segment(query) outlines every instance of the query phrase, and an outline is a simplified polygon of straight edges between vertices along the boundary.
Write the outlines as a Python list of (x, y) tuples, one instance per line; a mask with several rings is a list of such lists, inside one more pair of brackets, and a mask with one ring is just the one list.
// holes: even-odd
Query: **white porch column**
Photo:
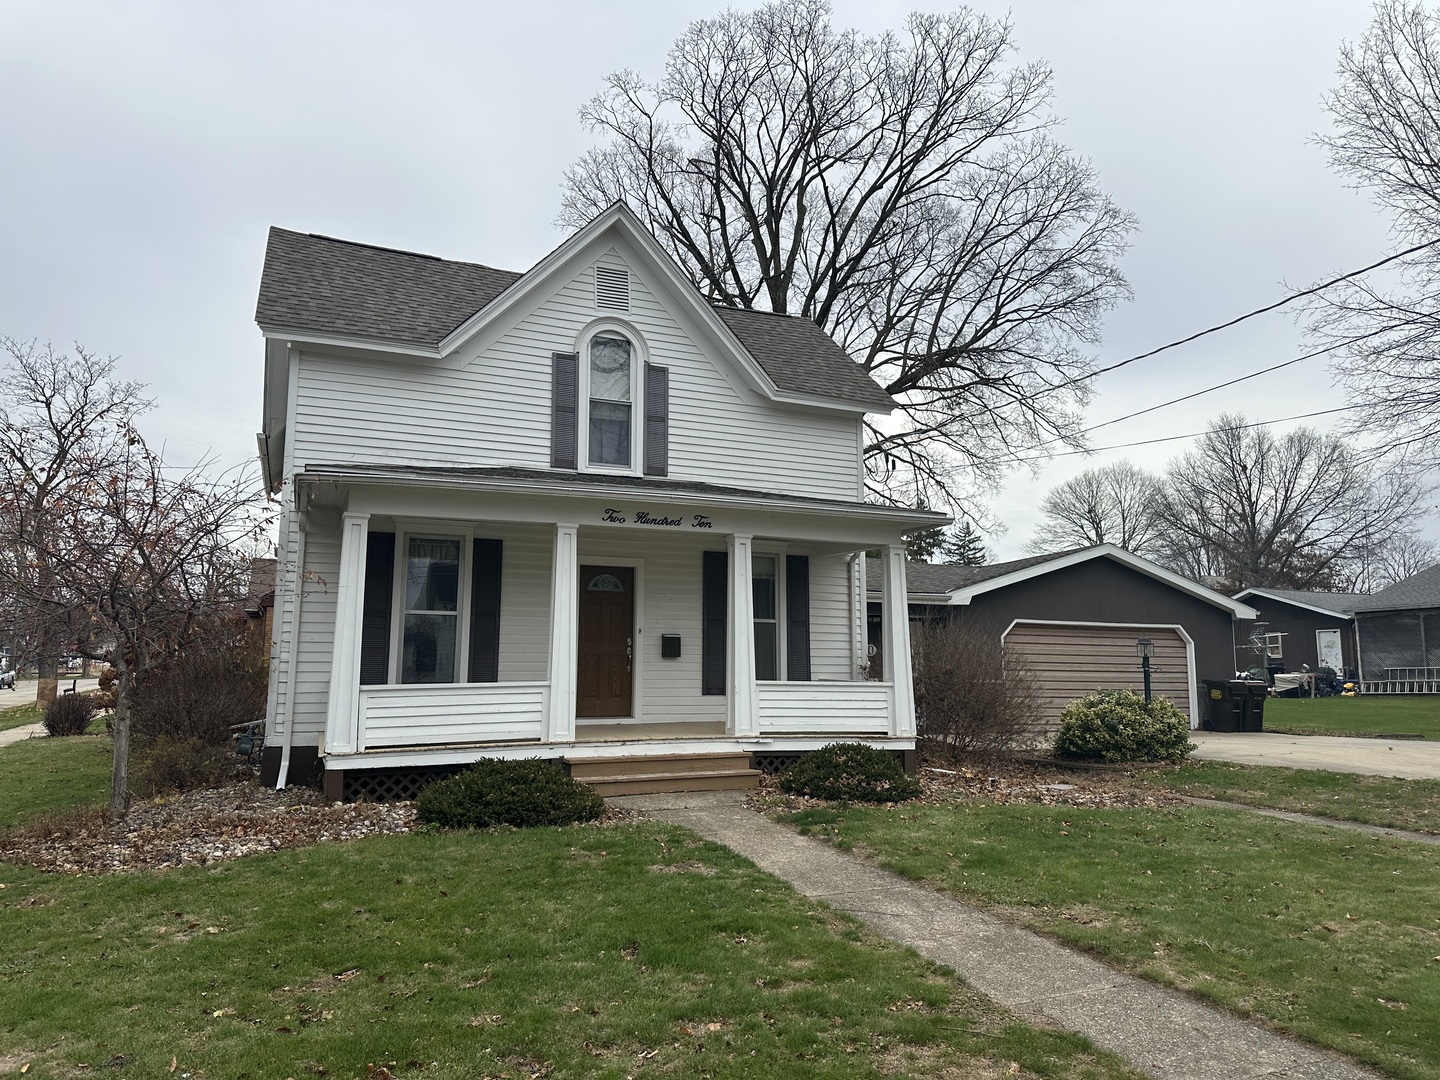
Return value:
[(558, 523), (555, 528), (552, 571), (551, 616), (549, 643), (547, 742), (574, 742), (578, 670), (578, 525), (571, 523)]
[(883, 551), (884, 564), (882, 600), (883, 606), (884, 660), (885, 676), (892, 685), (891, 701), (890, 734), (895, 737), (915, 737), (916, 725), (906, 580), (905, 548), (901, 545), (889, 545)]
[(369, 514), (347, 512), (342, 515), (340, 564), (336, 594), (336, 609), (329, 688), (325, 745), (326, 754), (356, 752), (360, 747), (359, 716), (359, 676), (361, 641), (361, 627)]
[(729, 631), (728, 654), (730, 675), (727, 703), (727, 731), (737, 736), (759, 735), (758, 702), (755, 661), (752, 567), (752, 536), (742, 534), (733, 534), (727, 537), (729, 576)]
[(864, 681), (869, 658), (867, 634), (868, 620), (866, 554), (862, 551), (855, 554), (849, 561), (849, 578), (851, 613), (851, 680)]

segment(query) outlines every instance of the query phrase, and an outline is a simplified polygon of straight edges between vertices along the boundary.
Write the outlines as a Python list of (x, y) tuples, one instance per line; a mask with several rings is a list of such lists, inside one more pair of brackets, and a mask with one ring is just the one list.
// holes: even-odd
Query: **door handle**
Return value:
[(631, 672), (631, 664), (633, 656), (633, 639), (627, 636), (627, 646), (626, 650), (627, 666), (627, 672)]

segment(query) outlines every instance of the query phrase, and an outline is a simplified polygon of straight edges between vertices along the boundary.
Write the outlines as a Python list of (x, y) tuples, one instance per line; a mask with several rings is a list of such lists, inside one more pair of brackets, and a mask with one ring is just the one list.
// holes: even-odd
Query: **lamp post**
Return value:
[(1143, 637), (1138, 640), (1136, 645), (1142, 668), (1144, 699), (1148, 706), (1151, 701), (1151, 659), (1154, 654), (1154, 645), (1153, 640), (1147, 637)]

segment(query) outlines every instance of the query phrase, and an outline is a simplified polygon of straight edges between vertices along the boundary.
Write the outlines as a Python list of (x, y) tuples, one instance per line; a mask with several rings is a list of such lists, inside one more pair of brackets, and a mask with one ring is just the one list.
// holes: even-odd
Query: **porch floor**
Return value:
[(726, 736), (724, 721), (702, 722), (619, 723), (577, 721), (576, 740), (582, 742), (635, 741), (653, 739), (715, 738)]

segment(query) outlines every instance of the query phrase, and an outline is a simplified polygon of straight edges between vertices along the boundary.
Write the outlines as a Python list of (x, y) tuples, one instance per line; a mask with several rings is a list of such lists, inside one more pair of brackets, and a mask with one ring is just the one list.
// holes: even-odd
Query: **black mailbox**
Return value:
[(661, 658), (681, 658), (681, 639), (679, 635), (661, 634)]

